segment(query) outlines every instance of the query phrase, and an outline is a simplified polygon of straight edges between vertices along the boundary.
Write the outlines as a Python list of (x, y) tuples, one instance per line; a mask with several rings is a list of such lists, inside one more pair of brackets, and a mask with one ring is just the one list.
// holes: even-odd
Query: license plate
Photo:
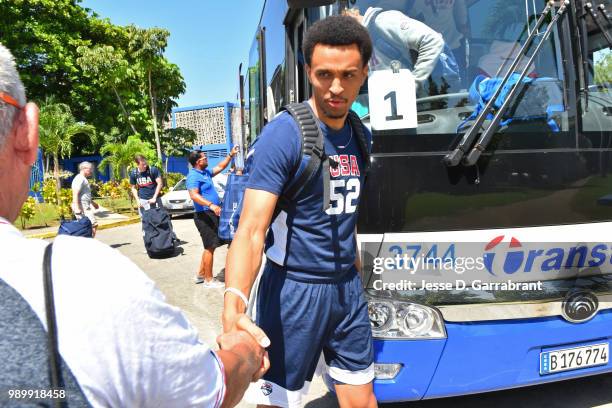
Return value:
[(601, 343), (592, 345), (549, 351), (540, 353), (540, 375), (545, 375), (595, 366), (604, 365), (609, 362), (609, 343)]

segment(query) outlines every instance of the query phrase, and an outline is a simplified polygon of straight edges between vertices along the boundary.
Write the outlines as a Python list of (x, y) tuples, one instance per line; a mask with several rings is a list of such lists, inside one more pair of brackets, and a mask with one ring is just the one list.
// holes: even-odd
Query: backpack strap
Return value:
[[(55, 390), (64, 388), (63, 378), (61, 371), (61, 360), (58, 349), (58, 342), (57, 327), (54, 300), (51, 263), (52, 257), (52, 248), (53, 244), (51, 242), (45, 249), (43, 261), (43, 282), (45, 301), (46, 316), (48, 339), (48, 361), (49, 375), (51, 384), (51, 388)], [(66, 405), (62, 399), (55, 399), (55, 407), (65, 407)]]
[[(302, 149), (302, 157), (307, 156), (310, 158), (304, 170), (297, 174), (297, 178), (291, 182), (283, 192), (282, 202), (293, 202), (305, 186), (309, 184), (320, 167), (322, 166), (323, 178), (323, 203), (322, 210), (326, 211), (330, 204), (330, 173), (329, 168), (330, 164), (329, 159), (324, 150), (324, 141), (322, 132), (308, 102), (285, 105), (281, 110), (285, 110), (293, 117), (297, 124), (299, 130)], [(298, 173), (301, 163), (301, 159), (294, 170), (294, 174)]]
[(366, 175), (369, 170), (370, 166), (370, 154), (367, 140), (362, 122), (358, 115), (354, 111), (350, 110), (347, 117), (354, 134), (357, 136), (358, 143), (364, 163)]

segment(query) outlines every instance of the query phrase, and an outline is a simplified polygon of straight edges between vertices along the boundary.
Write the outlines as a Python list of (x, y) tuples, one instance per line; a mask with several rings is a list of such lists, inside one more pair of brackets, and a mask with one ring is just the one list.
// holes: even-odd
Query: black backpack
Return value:
[[(339, 164), (326, 155), (324, 149), (324, 137), (312, 110), (307, 102), (286, 105), (281, 110), (287, 111), (296, 122), (299, 130), (302, 147), (302, 159), (293, 170), (293, 180), (285, 188), (279, 200), (281, 206), (294, 201), (302, 190), (310, 183), (318, 170), (322, 165), (323, 177), (323, 196), (322, 211), (328, 210), (330, 203), (330, 166), (336, 168)], [(369, 151), (363, 125), (357, 114), (350, 109), (347, 118), (358, 143), (359, 147), (367, 172), (370, 164)], [(307, 166), (300, 174), (296, 174), (304, 157), (310, 157)]]

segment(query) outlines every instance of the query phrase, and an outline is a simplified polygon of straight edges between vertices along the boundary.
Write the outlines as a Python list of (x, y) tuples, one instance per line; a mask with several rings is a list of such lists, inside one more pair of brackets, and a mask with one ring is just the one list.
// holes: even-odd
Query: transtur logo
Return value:
[[(504, 241), (504, 235), (500, 235), (491, 240), (484, 248), (483, 259), (484, 266), (491, 275), (496, 276), (496, 272), (502, 271), (508, 275), (520, 272), (528, 273), (533, 271), (540, 272), (560, 272), (564, 269), (573, 269), (577, 271), (583, 268), (601, 268), (607, 261), (608, 265), (612, 264), (611, 245), (602, 243), (594, 243), (590, 246), (586, 244), (557, 244), (557, 245), (541, 243), (534, 249), (528, 249), (516, 238), (512, 236), (507, 250), (493, 251)], [(529, 242), (528, 246), (536, 245)]]
[(261, 390), (264, 396), (268, 396), (272, 393), (273, 389), (272, 384), (268, 382), (264, 382), (261, 387)]
[[(503, 268), (504, 272), (508, 274), (513, 274), (519, 269), (523, 262), (524, 258), (524, 252), (519, 250), (520, 251), (511, 251), (507, 253)], [(493, 262), (495, 258), (495, 252), (485, 252), (483, 255), (485, 267), (490, 274), (495, 276), (496, 275), (493, 271)], [(504, 235), (500, 235), (491, 240), (485, 247), (485, 251), (490, 251), (502, 242), (504, 238)], [(509, 246), (511, 248), (521, 248), (522, 246), (519, 240), (512, 236)]]

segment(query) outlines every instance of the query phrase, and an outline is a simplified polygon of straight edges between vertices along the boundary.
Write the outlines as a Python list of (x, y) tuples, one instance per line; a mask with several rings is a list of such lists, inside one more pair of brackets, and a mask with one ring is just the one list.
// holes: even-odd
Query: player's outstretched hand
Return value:
[(256, 381), (263, 376), (270, 366), (270, 362), (265, 348), (270, 345), (270, 341), (264, 332), (256, 325), (244, 314), (237, 314), (233, 320), (230, 328), (217, 338), (217, 342), (222, 350), (229, 350), (243, 343), (247, 347), (252, 348), (255, 353), (253, 356), (256, 360), (249, 361), (255, 365), (256, 369), (253, 374), (252, 381)]

